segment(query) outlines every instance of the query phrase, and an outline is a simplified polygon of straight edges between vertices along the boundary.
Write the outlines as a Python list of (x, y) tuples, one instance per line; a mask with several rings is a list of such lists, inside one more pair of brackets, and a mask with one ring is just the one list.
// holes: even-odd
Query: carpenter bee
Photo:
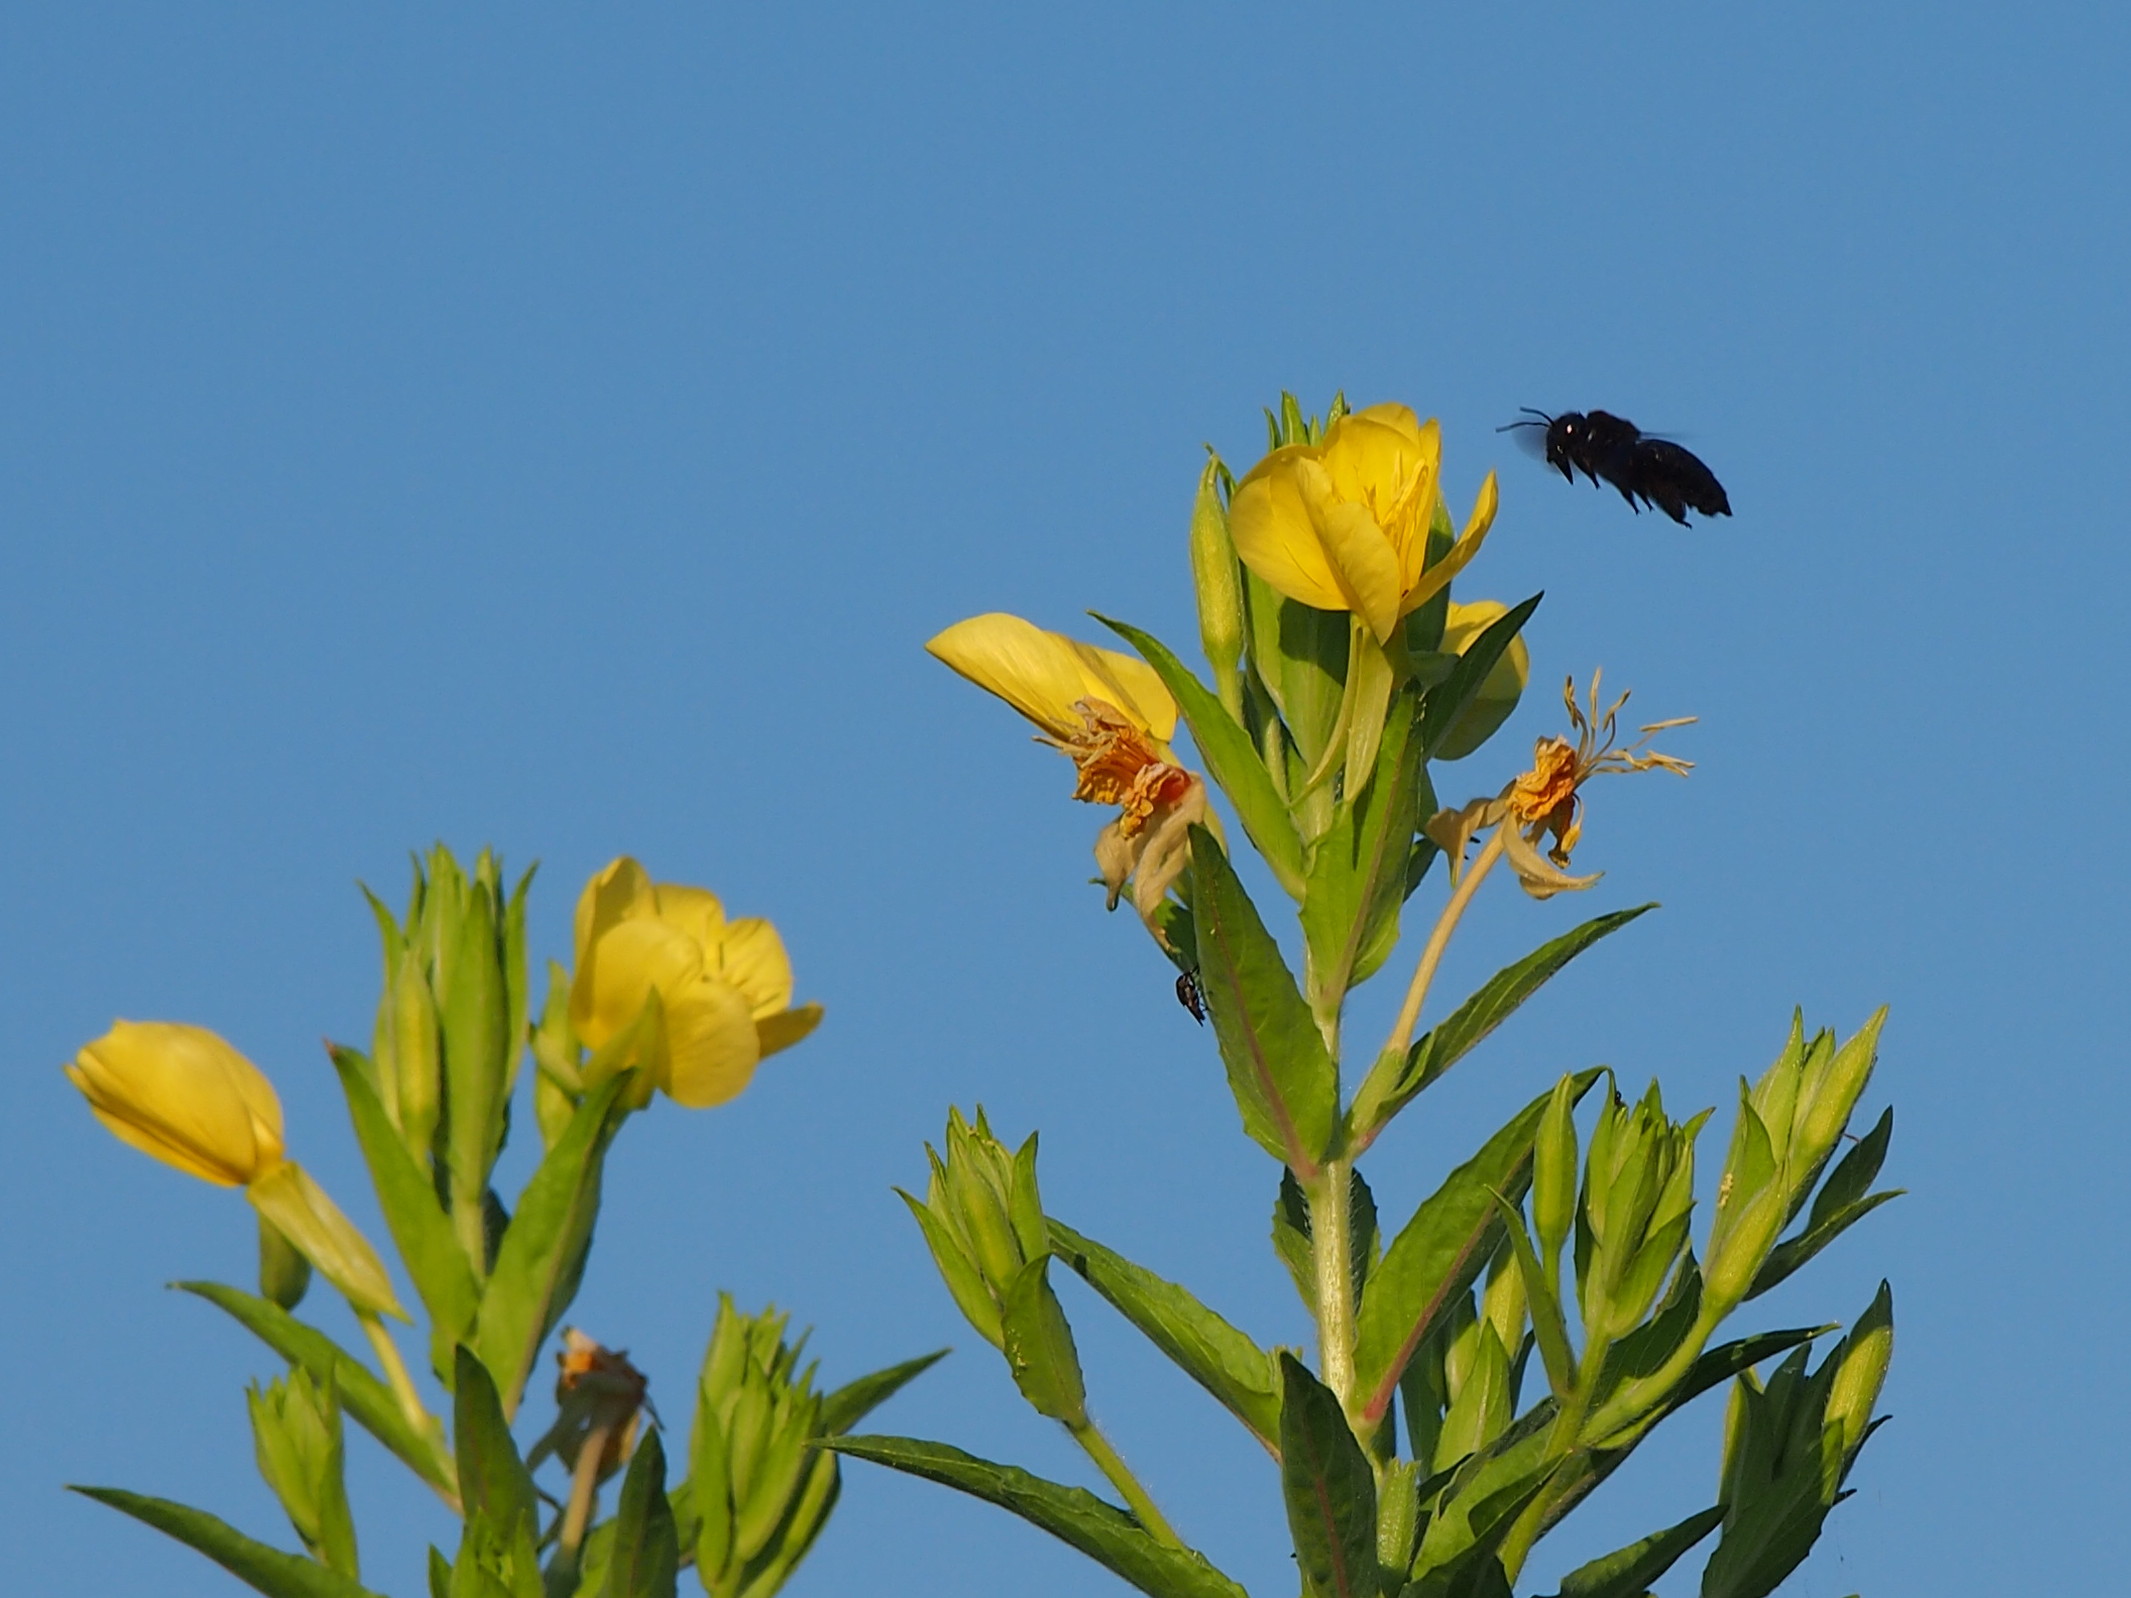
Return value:
[(1498, 430), (1543, 429), (1544, 460), (1572, 482), (1579, 469), (1595, 484), (1608, 481), (1638, 513), (1643, 504), (1655, 505), (1676, 522), (1686, 526), (1688, 509), (1707, 516), (1732, 514), (1727, 494), (1712, 472), (1699, 458), (1679, 444), (1642, 433), (1633, 423), (1605, 411), (1569, 412), (1554, 416), (1524, 407), (1531, 419), (1514, 422)]

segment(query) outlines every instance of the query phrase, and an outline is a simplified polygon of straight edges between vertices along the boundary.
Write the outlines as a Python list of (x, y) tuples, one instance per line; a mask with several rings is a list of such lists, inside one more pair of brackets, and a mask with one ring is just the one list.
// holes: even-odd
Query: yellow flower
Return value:
[(268, 1079), (229, 1043), (205, 1028), (180, 1023), (119, 1021), (102, 1037), (85, 1046), (65, 1070), (100, 1122), (122, 1141), (193, 1176), (221, 1186), (243, 1186), (255, 1210), (361, 1310), (404, 1316), (381, 1261), (356, 1228), (298, 1164), (286, 1158), (281, 1105)]
[(1042, 630), (1016, 616), (994, 613), (959, 622), (928, 641), (926, 649), (965, 678), (1001, 698), (1042, 729), (1041, 740), (1073, 760), (1078, 778), (1073, 797), (1088, 803), (1120, 805), (1120, 815), (1099, 833), (1095, 852), (1112, 908), (1130, 882), (1135, 907), (1159, 939), (1153, 916), (1188, 863), (1190, 825), (1211, 823), (1205, 787), (1199, 776), (1175, 764), (1168, 742), (1179, 718), (1175, 702), (1153, 669), (1136, 658)]
[[(1694, 717), (1676, 718), (1644, 726), (1634, 745), (1617, 745), (1617, 716), (1629, 697), (1625, 692), (1601, 714), (1598, 701), (1600, 675), (1594, 672), (1587, 707), (1578, 702), (1572, 677), (1565, 682), (1564, 697), (1576, 742), (1549, 734), (1536, 741), (1533, 765), (1492, 799), (1476, 799), (1461, 809), (1439, 811), (1423, 829), (1449, 857), (1454, 875), (1462, 870), (1466, 849), (1478, 831), (1498, 826), (1501, 849), (1527, 892), (1538, 899), (1591, 887), (1603, 874), (1572, 876), (1566, 870), (1582, 832), (1582, 785), (1596, 775), (1661, 770), (1685, 776), (1692, 763), (1645, 747), (1655, 734), (1693, 723)], [(1538, 848), (1543, 837), (1553, 840), (1543, 856)]]
[(571, 1021), (580, 1041), (595, 1051), (636, 1024), (655, 992), (662, 1016), (650, 1063), (655, 1085), (687, 1108), (709, 1107), (728, 1101), (745, 1089), (760, 1060), (801, 1040), (817, 1026), (823, 1011), (817, 1003), (791, 1007), (794, 978), (775, 927), (763, 919), (727, 920), (718, 898), (702, 888), (653, 883), (637, 861), (622, 856), (593, 878), (580, 897), (575, 920), (576, 970), (571, 989)]
[(1174, 700), (1153, 669), (1139, 658), (1077, 641), (1006, 613), (991, 613), (956, 623), (927, 642), (926, 649), (956, 672), (1010, 704), (1055, 739), (1073, 736), (1085, 723), (1077, 704), (1085, 700), (1107, 705), (1161, 745), (1173, 736), (1178, 714)]
[(265, 1076), (226, 1041), (205, 1028), (177, 1023), (120, 1021), (104, 1036), (87, 1045), (65, 1069), (99, 1121), (120, 1140), (184, 1172), (220, 1186), (244, 1186), (284, 1158), (283, 1117), (277, 1095)]
[[(1483, 682), (1477, 697), (1450, 728), (1434, 753), (1436, 760), (1458, 760), (1472, 753), (1490, 737), (1515, 708), (1529, 678), (1529, 651), (1520, 633), (1497, 660)], [(1465, 604), (1450, 602), (1441, 647), (1442, 651), (1463, 655), (1485, 629), (1507, 612), (1507, 606), (1492, 600)]]
[(1463, 533), (1444, 559), (1425, 566), (1429, 528), (1439, 501), (1440, 433), (1436, 420), (1421, 423), (1405, 405), (1383, 404), (1335, 419), (1318, 445), (1288, 445), (1266, 456), (1238, 485), (1230, 511), (1230, 531), (1238, 556), (1252, 571), (1289, 599), (1321, 609), (1348, 611), (1361, 618), (1379, 643), (1387, 642), (1403, 618), (1446, 586), (1477, 553), (1497, 511), (1498, 491), (1492, 472), (1485, 479)]

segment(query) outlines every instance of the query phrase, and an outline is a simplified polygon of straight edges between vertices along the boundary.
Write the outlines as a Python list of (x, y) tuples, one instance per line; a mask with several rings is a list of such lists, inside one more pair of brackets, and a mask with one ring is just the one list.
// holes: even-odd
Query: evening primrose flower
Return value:
[(1423, 423), (1404, 405), (1384, 404), (1336, 418), (1317, 445), (1286, 445), (1263, 458), (1238, 485), (1230, 509), (1230, 532), (1238, 557), (1257, 575), (1286, 597), (1320, 609), (1350, 612), (1362, 620), (1379, 644), (1387, 642), (1404, 617), (1446, 587), (1478, 552), (1497, 511), (1496, 477), (1487, 474), (1463, 533), (1441, 561), (1426, 565), (1428, 534), (1439, 499), (1440, 431), (1435, 419)]
[(186, 1173), (219, 1186), (243, 1186), (284, 1158), (283, 1113), (272, 1084), (251, 1062), (219, 1036), (204, 1028), (180, 1023), (119, 1021), (102, 1037), (83, 1047), (64, 1072), (86, 1099), (97, 1120), (123, 1142)]
[(1075, 800), (1120, 807), (1120, 815), (1099, 833), (1094, 852), (1113, 909), (1129, 882), (1135, 907), (1159, 941), (1164, 941), (1153, 917), (1189, 862), (1189, 827), (1211, 823), (1204, 781), (1176, 763), (1168, 745), (1178, 718), (1176, 703), (1151, 667), (1136, 658), (1047, 632), (1018, 617), (994, 612), (960, 622), (929, 640), (927, 650), (965, 678), (1003, 699), (1042, 729), (1038, 740), (1069, 756), (1076, 769)]
[(794, 977), (776, 928), (761, 918), (728, 920), (717, 897), (702, 888), (653, 883), (638, 861), (622, 856), (589, 881), (577, 906), (575, 924), (576, 969), (570, 992), (570, 1017), (578, 1039), (595, 1052), (637, 1024), (656, 995), (659, 1010), (648, 1057), (653, 1085), (687, 1108), (724, 1104), (745, 1089), (761, 1059), (802, 1040), (823, 1016), (820, 1004), (791, 1005)]
[[(1599, 707), (1600, 674), (1593, 672), (1587, 706), (1578, 702), (1573, 677), (1565, 681), (1564, 698), (1576, 742), (1551, 735), (1536, 740), (1533, 768), (1519, 775), (1495, 798), (1475, 800), (1459, 810), (1441, 810), (1426, 823), (1425, 832), (1449, 856), (1454, 876), (1462, 870), (1467, 846), (1478, 832), (1496, 826), (1502, 850), (1526, 891), (1538, 899), (1591, 887), (1602, 874), (1575, 876), (1566, 871), (1582, 831), (1582, 786), (1595, 775), (1660, 770), (1684, 776), (1692, 769), (1689, 761), (1645, 747), (1652, 736), (1694, 722), (1694, 717), (1676, 718), (1644, 726), (1635, 744), (1617, 744), (1617, 716), (1629, 697), (1625, 692), (1601, 713)], [(1542, 855), (1541, 841), (1551, 839)]]
[(239, 1186), (264, 1220), (363, 1312), (404, 1316), (381, 1261), (367, 1240), (301, 1166), (286, 1158), (281, 1105), (268, 1078), (230, 1044), (206, 1028), (181, 1023), (117, 1021), (106, 1035), (84, 1046), (65, 1070), (100, 1122), (120, 1140), (184, 1172), (219, 1186)]

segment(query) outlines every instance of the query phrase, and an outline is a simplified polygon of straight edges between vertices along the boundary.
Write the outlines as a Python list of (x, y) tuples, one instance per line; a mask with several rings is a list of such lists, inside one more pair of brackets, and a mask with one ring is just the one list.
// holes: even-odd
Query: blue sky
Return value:
[[(118, 1015), (210, 1024), (274, 1074), (301, 1158), (361, 1218), (372, 1214), (318, 1038), (365, 1036), (376, 948), (356, 880), (401, 893), (407, 852), (437, 839), (539, 862), (534, 944), (561, 957), (576, 888), (617, 852), (777, 921), (828, 1024), (728, 1110), (640, 1117), (615, 1162), (596, 1262), (574, 1316), (684, 1406), (718, 1288), (792, 1308), (834, 1378), (951, 1342), (960, 1350), (881, 1420), (1061, 1475), (1076, 1461), (957, 1318), (889, 1184), (916, 1184), (950, 1101), (1043, 1133), (1045, 1198), (1059, 1216), (1196, 1288), (1268, 1342), (1305, 1334), (1263, 1234), (1276, 1171), (1237, 1131), (1215, 1061), (1142, 934), (1085, 887), (1097, 813), (1065, 802), (1067, 770), (918, 648), (941, 625), (992, 608), (1068, 628), (1090, 607), (1192, 640), (1182, 532), (1203, 441), (1247, 464), (1277, 391), (1401, 400), (1443, 420), (1452, 500), (1500, 467), (1504, 512), (1466, 594), (1548, 594), (1530, 632), (1539, 691), (1460, 777), (1486, 792), (1556, 712), (1547, 685), (1599, 663), (1651, 713), (1702, 716), (1674, 745), (1698, 771), (1600, 789), (1579, 859), (1608, 873), (1580, 902), (1484, 895), (1438, 991), (1455, 992), (1588, 913), (1657, 898), (1666, 908), (1586, 958), (1438, 1089), (1371, 1158), (1392, 1209), (1562, 1069), (1605, 1061), (1683, 1110), (1723, 1102), (1776, 1051), (1793, 1007), (1843, 1031), (1893, 1005), (1870, 1107), (1899, 1105), (1888, 1178), (1911, 1190), (1781, 1292), (1769, 1321), (1849, 1319), (1890, 1276), (1900, 1329), (1890, 1411), (1797, 1594), (2105, 1590), (2126, 1564), (2122, 1061), (2125, 526), (2128, 22), (2102, 7), (1417, 7), (784, 8), (81, 6), (0, 19), (0, 609), (0, 869), (15, 1092), (0, 1131), (0, 1256), (18, 1349), (0, 1515), (24, 1590), (227, 1593), (228, 1577), (58, 1485), (104, 1481), (189, 1499), (278, 1541), (286, 1529), (253, 1472), (240, 1387), (267, 1355), (163, 1281), (252, 1271), (244, 1205), (122, 1150), (94, 1126), (56, 1067)], [(1255, 1591), (1291, 1583), (1271, 1470), (1200, 1394), (1068, 1284), (1097, 1409), (1184, 1532)], [(1108, 1581), (1060, 1546), (973, 1502), (861, 1467), (796, 1591), (1084, 1592)], [(1725, 479), (1737, 517), (1687, 531), (1550, 476), (1492, 432), (1521, 406), (1612, 409), (1686, 439)], [(1534, 1564), (1535, 1580), (1702, 1505), (1715, 1485), (1713, 1400), (1615, 1480)], [(351, 1466), (371, 1585), (409, 1595), (444, 1517), (362, 1441)]]

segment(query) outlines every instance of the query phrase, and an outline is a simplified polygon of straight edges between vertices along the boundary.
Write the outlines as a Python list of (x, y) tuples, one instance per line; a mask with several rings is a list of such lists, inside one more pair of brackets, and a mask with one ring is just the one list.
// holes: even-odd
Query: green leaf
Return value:
[(1497, 1209), (1505, 1224), (1526, 1295), (1533, 1333), (1551, 1388), (1557, 1398), (1566, 1400), (1574, 1389), (1577, 1363), (1568, 1339), (1564, 1312), (1554, 1288), (1549, 1284), (1519, 1209), (1497, 1197)]
[[(1375, 968), (1364, 969), (1364, 954), (1395, 942), (1395, 923), (1405, 898), (1405, 873), (1419, 819), (1419, 796), (1427, 784), (1422, 763), (1415, 757), (1420, 702), (1410, 688), (1395, 698), (1385, 724), (1373, 775), (1339, 811), (1332, 828), (1311, 852), (1307, 887), (1300, 920), (1325, 992), (1345, 994)], [(1387, 941), (1384, 924), (1387, 919), (1394, 924)]]
[(1485, 629), (1462, 654), (1448, 678), (1429, 693), (1424, 708), (1421, 737), (1424, 760), (1433, 760), (1445, 739), (1476, 698), (1495, 665), (1543, 599), (1542, 592), (1512, 608)]
[(863, 1376), (824, 1395), (819, 1428), (824, 1435), (833, 1436), (841, 1434), (950, 1352), (944, 1348)]
[(1084, 1381), (1069, 1323), (1047, 1277), (1048, 1254), (1025, 1261), (1009, 1283), (1001, 1302), (1002, 1348), (1018, 1390), (1039, 1414), (1076, 1429), (1087, 1425)]
[(647, 1428), (626, 1472), (617, 1511), (614, 1542), (603, 1590), (604, 1598), (675, 1598), (679, 1552), (675, 1519), (665, 1491), (665, 1461), (657, 1427)]
[(1720, 1523), (1725, 1513), (1722, 1504), (1695, 1514), (1673, 1526), (1580, 1566), (1564, 1578), (1557, 1598), (1640, 1598), (1673, 1564)]
[(1816, 1217), (1815, 1222), (1807, 1231), (1777, 1245), (1769, 1254), (1745, 1296), (1750, 1300), (1772, 1289), (1786, 1279), (1853, 1225), (1881, 1205), (1903, 1195), (1906, 1190), (1888, 1190), (1874, 1194), (1822, 1220)]
[(832, 1440), (825, 1445), (843, 1454), (881, 1464), (958, 1489), (1007, 1510), (1074, 1547), (1143, 1592), (1162, 1598), (1246, 1598), (1245, 1591), (1194, 1551), (1172, 1548), (1156, 1540), (1133, 1516), (1082, 1489), (1067, 1487), (1014, 1467), (995, 1464), (944, 1444), (891, 1436), (860, 1436)]
[(1812, 1230), (1863, 1200), (1882, 1167), (1891, 1139), (1894, 1123), (1894, 1111), (1891, 1105), (1884, 1110), (1875, 1126), (1849, 1150), (1830, 1173), (1814, 1199), (1807, 1230)]
[(449, 1598), (452, 1576), (452, 1564), (434, 1544), (429, 1546), (426, 1569), (430, 1598)]
[(1351, 1429), (1337, 1397), (1288, 1352), (1278, 1356), (1283, 1379), (1283, 1400), (1279, 1421), (1283, 1493), (1298, 1563), (1314, 1598), (1375, 1598), (1379, 1585), (1376, 1551), (1376, 1493), (1372, 1467)]
[(419, 1166), (388, 1117), (357, 1052), (328, 1043), (328, 1052), (339, 1074), (353, 1125), (393, 1240), (439, 1335), (448, 1344), (457, 1342), (472, 1324), (478, 1306), (480, 1289), (446, 1215), (438, 1204), (433, 1179)]
[(505, 1415), (513, 1414), (541, 1345), (574, 1296), (597, 1211), (604, 1153), (620, 1120), (614, 1109), (631, 1074), (624, 1072), (587, 1093), (567, 1129), (546, 1154), (527, 1185), (502, 1240), (474, 1329), (473, 1344), (482, 1364), (496, 1376)]
[(1155, 1344), (1167, 1357), (1241, 1420), (1263, 1446), (1273, 1450), (1279, 1426), (1279, 1407), (1269, 1357), (1251, 1339), (1189, 1293), (1053, 1219), (1048, 1224), (1052, 1251)]
[(1288, 812), (1248, 735), (1213, 694), (1160, 642), (1142, 630), (1097, 614), (1095, 618), (1129, 642), (1162, 679), (1176, 701), (1210, 777), (1228, 797), (1244, 827), (1284, 889), (1299, 900), (1304, 892), (1302, 844)]
[[(1456, 1296), (1468, 1290), (1491, 1255), (1500, 1235), (1495, 1195), (1520, 1202), (1529, 1181), (1533, 1141), (1552, 1092), (1537, 1097), (1423, 1203), (1392, 1242), (1375, 1270), (1357, 1316), (1355, 1366), (1361, 1422), (1374, 1427), (1388, 1411), (1399, 1379), (1413, 1353)], [(1595, 1070), (1578, 1075), (1579, 1095), (1599, 1075)]]
[(1776, 1355), (1794, 1350), (1839, 1327), (1825, 1325), (1812, 1328), (1797, 1328), (1760, 1333), (1707, 1350), (1695, 1362), (1676, 1394), (1668, 1402), (1668, 1411), (1676, 1410), (1699, 1395)]
[(532, 1478), (517, 1449), (491, 1375), (471, 1350), (460, 1344), (456, 1352), (454, 1389), (455, 1403), (454, 1428), (456, 1460), (465, 1517), (469, 1522), (482, 1518), (508, 1543), (514, 1526), (537, 1527), (537, 1497)]
[(1658, 906), (1652, 903), (1595, 917), (1546, 944), (1489, 979), (1454, 1012), (1411, 1046), (1402, 1062), (1389, 1057), (1379, 1060), (1358, 1094), (1351, 1118), (1360, 1136), (1366, 1140), (1418, 1094), (1442, 1076), (1575, 957), (1596, 942)]
[(167, 1500), (112, 1488), (74, 1486), (69, 1489), (120, 1511), (199, 1551), (256, 1590), (276, 1598), (377, 1598), (358, 1582), (318, 1562), (260, 1543), (209, 1513)]
[(1337, 1122), (1337, 1069), (1293, 978), (1217, 840), (1204, 827), (1191, 828), (1193, 906), (1200, 959), (1200, 979), (1231, 1086), (1247, 1133), (1306, 1182), (1314, 1178), (1331, 1145)]
[(220, 1307), (294, 1365), (304, 1368), (318, 1382), (333, 1384), (345, 1412), (447, 1499), (457, 1493), (451, 1467), (438, 1442), (419, 1434), (404, 1415), (387, 1385), (324, 1333), (296, 1319), (273, 1303), (219, 1283), (184, 1280), (173, 1285)]

